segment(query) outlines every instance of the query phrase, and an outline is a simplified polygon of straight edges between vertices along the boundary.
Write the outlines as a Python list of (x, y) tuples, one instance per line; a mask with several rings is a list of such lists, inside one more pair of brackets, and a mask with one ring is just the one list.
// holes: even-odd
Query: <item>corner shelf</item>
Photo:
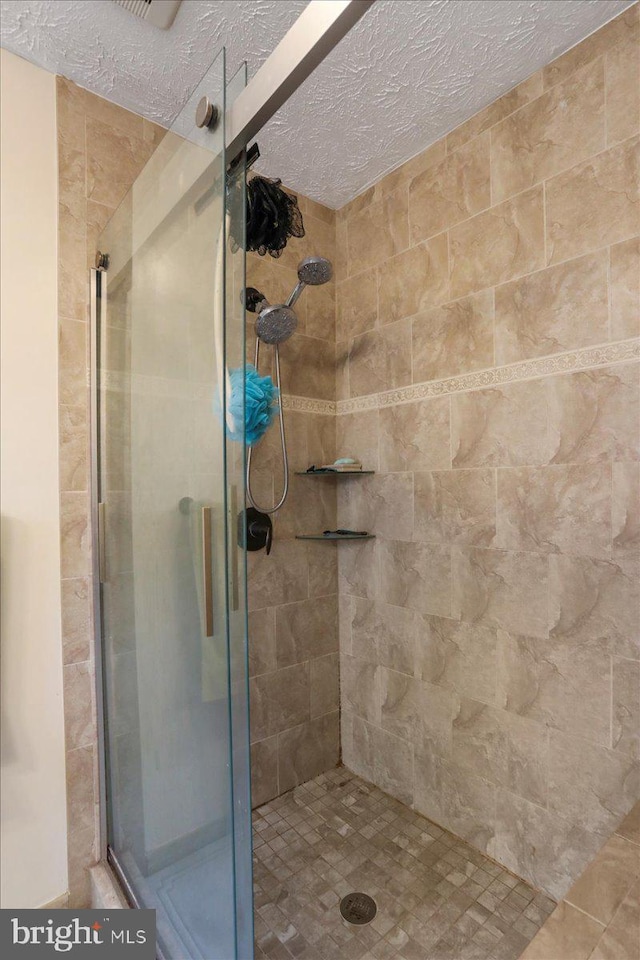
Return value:
[(316, 534), (310, 535), (296, 535), (294, 539), (302, 540), (325, 541), (337, 542), (338, 541), (360, 541), (374, 539), (375, 535), (371, 534), (361, 535), (340, 535), (332, 534), (330, 535)]
[(296, 476), (316, 477), (353, 476), (372, 475), (376, 471), (372, 470), (336, 471), (327, 470), (325, 471), (318, 470), (316, 471), (295, 471)]

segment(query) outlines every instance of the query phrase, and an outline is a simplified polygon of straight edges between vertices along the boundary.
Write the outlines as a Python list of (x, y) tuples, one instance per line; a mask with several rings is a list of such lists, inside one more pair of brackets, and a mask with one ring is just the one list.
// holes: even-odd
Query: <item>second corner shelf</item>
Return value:
[(328, 477), (347, 476), (351, 477), (355, 476), (370, 475), (374, 474), (375, 470), (361, 470), (343, 471), (321, 470), (314, 471), (295, 471), (295, 476), (316, 477)]
[(296, 535), (294, 539), (303, 540), (329, 541), (333, 542), (344, 541), (367, 540), (374, 539), (376, 535), (372, 534), (358, 535), (359, 534), (348, 535), (328, 534), (330, 535), (318, 534), (310, 534), (308, 535)]
[[(343, 541), (369, 540), (375, 538), (375, 534), (350, 534), (344, 535), (332, 533), (330, 534), (318, 534), (296, 535), (295, 539), (304, 540), (336, 542)], [(346, 476), (351, 477), (374, 474), (375, 470), (343, 470), (339, 471), (325, 470), (318, 470), (314, 471), (295, 471), (295, 476), (316, 477), (331, 477)]]

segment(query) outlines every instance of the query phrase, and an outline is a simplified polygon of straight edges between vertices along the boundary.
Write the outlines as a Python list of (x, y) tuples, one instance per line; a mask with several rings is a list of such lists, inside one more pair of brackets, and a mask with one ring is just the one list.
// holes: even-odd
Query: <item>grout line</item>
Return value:
[(448, 472), (453, 469), (454, 460), (453, 441), (453, 403), (452, 394), (449, 397), (449, 467), (442, 469)]
[(497, 334), (496, 311), (496, 288), (495, 286), (491, 288), (492, 318), (492, 329), (493, 367), (498, 366), (497, 361)]
[(547, 208), (546, 185), (546, 181), (542, 181), (542, 203), (543, 225), (543, 245), (544, 269), (549, 267), (549, 260), (547, 236)]
[[(494, 475), (493, 479), (494, 485), (494, 502), (495, 510), (494, 515), (495, 523), (494, 527), (495, 531), (494, 538), (497, 543), (499, 540), (499, 533), (498, 529), (499, 525), (498, 520), (498, 469), (496, 466), (493, 470)], [(547, 613), (547, 624), (548, 622), (548, 611)]]
[[(482, 216), (497, 210), (501, 206), (516, 200), (525, 194), (545, 185), (548, 182), (566, 174), (586, 163), (591, 162), (611, 151), (622, 148), (638, 138), (638, 134), (634, 133), (623, 140), (587, 156), (573, 164), (569, 167), (558, 171), (529, 185), (523, 189), (463, 219), (450, 223), (435, 233), (414, 242), (410, 241), (409, 245), (400, 251), (396, 251), (392, 256), (386, 259), (383, 263), (436, 237), (449, 230), (456, 229), (462, 225)], [(553, 263), (553, 266), (577, 258), (573, 256)], [(620, 242), (631, 237), (623, 237), (615, 242)]]
[[(82, 121), (84, 132), (84, 200), (88, 199), (89, 190), (88, 189), (88, 165), (89, 153), (87, 147), (87, 113), (83, 111), (84, 116)], [(86, 225), (86, 215), (85, 217), (85, 227)]]
[(617, 830), (611, 835), (623, 840), (627, 843), (629, 843), (636, 847), (640, 846), (640, 841), (633, 840), (627, 836), (625, 836)]
[(607, 286), (607, 331), (609, 340), (612, 341), (612, 256), (613, 244), (607, 248), (606, 278)]
[[(443, 549), (449, 547), (452, 555), (456, 553), (494, 553), (514, 555), (524, 555), (528, 558), (537, 557), (543, 560), (551, 560), (560, 556), (559, 552), (529, 549), (521, 547), (501, 546), (494, 543), (486, 545), (459, 541), (454, 542), (431, 539), (416, 539), (406, 540), (395, 537), (384, 537), (377, 534), (376, 539), (380, 544), (388, 544), (393, 543), (405, 546), (423, 546), (438, 547)], [(570, 559), (584, 559), (587, 555), (589, 559), (618, 564), (609, 557), (604, 555), (593, 556), (578, 553), (568, 552), (561, 555)], [(460, 622), (460, 617), (443, 614), (430, 613), (426, 615), (438, 616), (444, 619)], [(635, 663), (640, 662), (632, 657), (620, 658)], [(382, 601), (390, 605), (403, 607), (402, 604), (395, 604), (388, 601)], [(417, 607), (404, 607), (409, 609), (421, 612)], [(590, 466), (587, 464), (581, 464), (577, 466)], [(543, 466), (540, 470), (550, 469)], [(372, 599), (362, 597), (359, 599)], [(549, 619), (547, 610), (547, 620)], [(516, 470), (521, 468), (512, 468)]]
[(494, 165), (492, 161), (493, 155), (493, 139), (494, 135), (493, 128), (489, 128), (488, 132), (489, 148), (489, 210), (493, 205), (494, 187), (493, 183), (494, 169)]
[[(620, 239), (596, 248), (587, 250), (575, 255), (550, 263), (524, 274), (518, 275), (497, 283), (493, 285), (493, 289), (510, 285), (540, 274), (583, 259), (607, 252), (613, 247), (637, 238), (637, 234), (633, 233)], [(443, 305), (449, 305), (478, 295), (492, 287), (484, 287), (469, 292), (459, 297), (444, 302), (412, 316), (421, 316), (434, 310)]]
[[(601, 926), (603, 931), (605, 930), (607, 925), (597, 918), (568, 899), (564, 898), (561, 902), (565, 903), (583, 915), (588, 917), (597, 923)], [(590, 863), (594, 863), (593, 859)]]
[(411, 480), (411, 505), (412, 525), (411, 523), (412, 536), (415, 536), (415, 522), (416, 518), (415, 499), (415, 472), (411, 470), (410, 474)]
[[(85, 328), (89, 326), (89, 321), (87, 318), (83, 319), (79, 319), (78, 317), (71, 317), (61, 313), (58, 313), (58, 321), (67, 321), (84, 324)], [(116, 327), (115, 329), (121, 329)]]
[(608, 109), (607, 86), (607, 66), (608, 56), (610, 52), (610, 47), (598, 59), (602, 59), (603, 66), (602, 70), (603, 80), (603, 117), (604, 139), (605, 149), (608, 145)]
[(609, 749), (614, 749), (613, 717), (614, 707), (613, 684), (613, 656), (609, 656), (609, 688), (610, 711), (609, 734)]

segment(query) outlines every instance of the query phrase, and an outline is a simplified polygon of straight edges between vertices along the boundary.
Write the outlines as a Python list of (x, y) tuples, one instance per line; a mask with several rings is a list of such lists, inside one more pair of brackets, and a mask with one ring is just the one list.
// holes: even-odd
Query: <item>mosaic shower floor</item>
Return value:
[[(337, 768), (254, 810), (255, 957), (282, 960), (471, 960), (517, 960), (556, 904), (463, 842), (343, 768)], [(378, 913), (370, 924), (355, 926), (342, 919), (339, 908), (340, 898), (353, 891), (368, 893), (376, 900)]]

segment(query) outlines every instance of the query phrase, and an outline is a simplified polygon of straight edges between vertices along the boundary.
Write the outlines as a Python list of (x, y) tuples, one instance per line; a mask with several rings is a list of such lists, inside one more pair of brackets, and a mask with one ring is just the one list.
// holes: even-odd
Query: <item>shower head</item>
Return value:
[(327, 258), (314, 256), (303, 259), (298, 266), (298, 282), (286, 304), (269, 305), (264, 295), (254, 288), (247, 288), (243, 299), (247, 309), (258, 314), (256, 321), (256, 334), (264, 343), (277, 344), (284, 342), (296, 331), (298, 319), (293, 307), (306, 285), (320, 285), (329, 281), (333, 274), (332, 264)]
[(264, 343), (277, 344), (285, 341), (292, 335), (298, 325), (298, 319), (295, 311), (285, 304), (270, 305), (264, 295), (255, 288), (248, 287), (243, 293), (241, 298), (247, 310), (258, 314), (255, 326), (256, 334)]
[(279, 344), (285, 341), (294, 333), (298, 323), (297, 313), (288, 305), (280, 304), (265, 306), (260, 312), (256, 320), (256, 335), (266, 344)]
[(321, 285), (331, 280), (333, 273), (332, 263), (326, 258), (315, 256), (304, 258), (298, 265), (298, 282), (287, 302), (287, 306), (293, 306), (307, 285)]
[(315, 256), (305, 258), (301, 261), (298, 267), (298, 278), (300, 282), (306, 285), (321, 285), (331, 280), (333, 273), (332, 263), (326, 258)]

